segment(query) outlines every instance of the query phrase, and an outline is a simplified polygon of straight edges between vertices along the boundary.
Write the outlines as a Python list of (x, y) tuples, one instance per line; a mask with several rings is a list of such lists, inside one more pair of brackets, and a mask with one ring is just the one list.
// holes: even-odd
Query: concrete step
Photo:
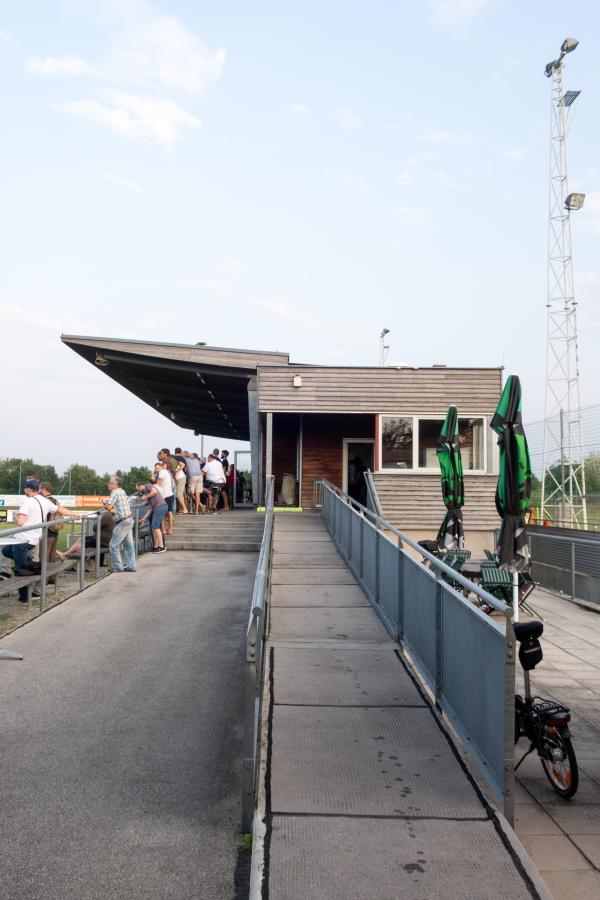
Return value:
[(167, 549), (173, 551), (177, 550), (192, 551), (219, 552), (254, 552), (258, 553), (260, 550), (260, 542), (249, 540), (230, 540), (232, 541), (218, 540), (213, 541), (207, 540), (193, 540), (172, 538), (167, 538)]

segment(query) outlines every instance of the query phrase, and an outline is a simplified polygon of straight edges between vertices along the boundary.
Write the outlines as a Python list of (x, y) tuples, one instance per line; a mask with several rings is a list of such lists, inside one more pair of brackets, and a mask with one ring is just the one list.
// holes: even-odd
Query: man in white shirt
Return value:
[[(219, 493), (225, 485), (226, 481), (223, 467), (220, 461), (213, 454), (209, 454), (205, 465), (202, 470), (204, 474), (206, 488), (210, 491), (209, 509), (213, 512), (215, 511)], [(216, 486), (217, 491), (213, 490)]]
[(157, 463), (154, 468), (154, 482), (167, 505), (168, 512), (166, 517), (167, 527), (164, 534), (171, 535), (173, 532), (175, 498), (173, 486), (174, 481), (167, 463), (161, 461)]
[[(32, 480), (27, 480), (24, 487), (25, 498), (20, 507), (15, 520), (16, 527), (30, 526), (42, 523), (47, 520), (49, 515), (57, 512), (64, 517), (72, 515), (70, 511), (53, 502), (39, 493), (39, 482)], [(2, 549), (2, 555), (13, 560), (15, 574), (32, 574), (27, 571), (27, 566), (32, 560), (32, 555), (42, 538), (43, 529), (39, 527), (23, 532), (19, 537), (22, 542), (5, 545)], [(27, 603), (27, 587), (19, 588), (19, 600)]]

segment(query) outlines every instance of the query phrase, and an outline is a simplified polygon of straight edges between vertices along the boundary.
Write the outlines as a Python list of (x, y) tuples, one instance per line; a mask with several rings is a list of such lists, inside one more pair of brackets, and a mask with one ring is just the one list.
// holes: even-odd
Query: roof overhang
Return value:
[(61, 340), (82, 357), (180, 427), (216, 437), (249, 440), (248, 384), (256, 375), (258, 365), (288, 365), (290, 360), (287, 354), (192, 345), (169, 344), (86, 336), (62, 335)]

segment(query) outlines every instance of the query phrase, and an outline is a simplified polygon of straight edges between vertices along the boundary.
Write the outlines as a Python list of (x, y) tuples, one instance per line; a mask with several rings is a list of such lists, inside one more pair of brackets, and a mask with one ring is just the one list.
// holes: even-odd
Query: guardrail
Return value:
[(383, 512), (374, 481), (372, 473), (370, 469), (367, 469), (363, 474), (367, 490), (367, 507), (372, 511), (376, 513), (379, 517), (383, 517)]
[[(393, 638), (408, 652), (421, 676), (432, 692), (437, 706), (445, 715), (474, 758), (482, 774), (503, 807), (506, 818), (512, 823), (514, 814), (514, 756), (515, 646), (510, 607), (492, 596), (419, 546), (415, 541), (329, 483), (324, 480), (322, 518), (337, 547)], [(506, 619), (501, 626), (451, 585), (457, 585), (501, 613)], [(407, 547), (418, 553), (428, 566), (409, 553)]]
[(600, 539), (583, 537), (584, 531), (574, 535), (553, 533), (552, 527), (536, 530), (528, 529), (528, 539), (532, 562), (532, 572), (534, 579), (544, 586), (570, 594), (573, 600), (579, 598), (600, 604)]
[(264, 670), (264, 643), (268, 628), (271, 558), (273, 539), (274, 505), (274, 477), (269, 475), (266, 479), (265, 500), (265, 521), (246, 635), (246, 661), (254, 667), (252, 688), (253, 700), (252, 742), (251, 755), (246, 758), (244, 763), (243, 810), (243, 830), (249, 830), (255, 804), (257, 784), (262, 686)]

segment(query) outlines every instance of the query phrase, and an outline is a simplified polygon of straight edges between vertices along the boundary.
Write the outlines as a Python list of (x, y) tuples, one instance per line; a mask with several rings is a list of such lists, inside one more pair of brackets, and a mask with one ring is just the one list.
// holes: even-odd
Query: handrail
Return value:
[[(250, 616), (247, 631), (247, 660), (251, 662), (256, 661), (257, 642), (264, 637), (264, 618), (272, 542), (274, 509), (274, 476), (268, 476), (265, 495), (265, 522), (251, 604)], [(262, 635), (258, 635), (257, 620), (263, 620)]]
[(370, 469), (367, 468), (363, 474), (367, 488), (367, 492), (372, 503), (376, 514), (383, 519), (383, 511), (374, 482), (373, 475)]
[(323, 479), (323, 484), (343, 502), (349, 506), (354, 507), (364, 516), (372, 520), (372, 524), (381, 531), (389, 531), (399, 538), (401, 545), (405, 544), (412, 548), (416, 551), (434, 567), (442, 573), (448, 576), (455, 583), (475, 594), (488, 605), (505, 615), (507, 619), (511, 619), (513, 612), (512, 607), (495, 597), (448, 565), (439, 558), (430, 553), (415, 541), (403, 533), (380, 516), (365, 507), (325, 479)]

